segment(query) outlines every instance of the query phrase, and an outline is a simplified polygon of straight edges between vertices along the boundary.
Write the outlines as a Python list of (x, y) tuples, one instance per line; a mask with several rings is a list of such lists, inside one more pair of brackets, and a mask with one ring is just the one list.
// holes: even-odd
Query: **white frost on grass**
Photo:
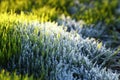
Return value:
[[(89, 80), (118, 80), (118, 74), (114, 73), (111, 72), (113, 71), (106, 71), (106, 69), (100, 69), (100, 67), (98, 67), (94, 66), (94, 64), (104, 60), (102, 57), (102, 56), (106, 57), (106, 56), (111, 54), (113, 52), (103, 47), (105, 46), (101, 46), (101, 49), (97, 48), (97, 47), (99, 43), (97, 42), (93, 39), (84, 39), (76, 33), (74, 32), (67, 32), (60, 26), (59, 26), (55, 23), (45, 22), (47, 23), (40, 23), (42, 24), (36, 23), (28, 24), (23, 27), (20, 27), (23, 29), (21, 33), (23, 35), (22, 40), (22, 46), (21, 55), (16, 57), (18, 57), (19, 58), (12, 59), (10, 63), (14, 63), (16, 65), (14, 68), (15, 70), (16, 68), (19, 74), (24, 74), (28, 73), (28, 75), (34, 74), (33, 75), (36, 77), (43, 77), (44, 80)], [(96, 58), (95, 57), (100, 54), (102, 54)], [(9, 69), (11, 69), (14, 67), (9, 67), (8, 65)], [(93, 63), (92, 61), (93, 59)]]

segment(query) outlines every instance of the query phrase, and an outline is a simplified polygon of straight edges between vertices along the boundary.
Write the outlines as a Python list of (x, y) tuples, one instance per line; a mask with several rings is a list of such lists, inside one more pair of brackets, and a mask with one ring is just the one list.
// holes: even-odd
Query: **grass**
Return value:
[[(119, 40), (119, 24), (120, 18), (119, 11), (120, 1), (118, 0), (79, 0), (35, 0), (37, 1), (31, 0), (0, 0), (0, 65), (1, 69), (0, 76), (0, 80), (49, 80), (47, 79), (54, 80), (73, 80), (82, 79), (91, 80), (89, 79), (96, 80), (100, 79), (103, 80), (118, 80), (119, 73), (114, 73), (116, 69), (113, 69), (119, 67), (119, 56), (120, 49), (115, 50), (111, 49), (106, 49), (104, 42), (100, 42), (94, 39), (86, 38), (87, 37), (92, 37), (98, 39), (105, 40), (104, 35), (107, 35), (108, 41), (111, 41), (110, 45), (108, 44), (109, 47), (112, 47), (109, 45), (116, 46), (112, 42), (116, 41), (117, 43)], [(61, 15), (69, 16), (69, 19), (65, 18), (61, 20)], [(92, 28), (90, 27), (94, 24)], [(104, 31), (104, 33), (99, 33)], [(116, 70), (119, 72), (119, 69)], [(95, 37), (95, 35), (99, 35)], [(116, 44), (119, 45), (119, 43)], [(112, 36), (112, 41), (111, 39)]]
[(34, 80), (32, 76), (30, 77), (29, 78), (26, 74), (25, 76), (18, 75), (17, 76), (15, 72), (13, 73), (12, 74), (4, 70), (3, 69), (0, 73), (0, 80)]

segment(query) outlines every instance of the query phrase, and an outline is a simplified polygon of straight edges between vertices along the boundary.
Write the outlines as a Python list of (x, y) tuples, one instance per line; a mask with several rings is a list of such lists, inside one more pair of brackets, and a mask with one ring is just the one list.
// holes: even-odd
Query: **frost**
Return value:
[[(16, 69), (19, 74), (24, 74), (28, 73), (28, 75), (34, 75), (34, 77), (42, 77), (46, 80), (92, 80), (118, 80), (118, 74), (114, 73), (111, 71), (110, 70), (106, 71), (107, 69), (102, 68), (98, 65), (104, 61), (103, 56), (106, 57), (112, 53), (113, 52), (101, 45), (101, 49), (97, 48), (97, 47), (99, 44), (99, 42), (97, 42), (93, 39), (84, 39), (77, 33), (70, 31), (72, 32), (66, 32), (63, 28), (62, 26), (58, 26), (56, 23), (52, 23), (48, 22), (39, 24), (40, 23), (35, 23), (33, 22), (32, 24), (28, 24), (23, 27), (21, 27), (21, 34), (23, 35), (22, 38), (22, 48), (20, 56), (18, 55), (17, 55), (10, 60), (8, 64), (15, 63), (10, 66), (8, 66), (8, 70), (14, 70)], [(35, 33), (34, 31), (37, 29), (37, 30)], [(39, 32), (39, 36), (38, 34)]]

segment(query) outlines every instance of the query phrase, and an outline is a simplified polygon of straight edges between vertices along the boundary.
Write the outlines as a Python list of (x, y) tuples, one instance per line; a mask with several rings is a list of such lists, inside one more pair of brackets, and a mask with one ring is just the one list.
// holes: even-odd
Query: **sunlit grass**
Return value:
[[(39, 80), (45, 80), (49, 79), (54, 80), (70, 80), (79, 78), (80, 79), (84, 79), (88, 80), (91, 79), (95, 80), (98, 79), (109, 80), (113, 79), (117, 80), (119, 74), (113, 72), (108, 70), (119, 65), (119, 58), (116, 56), (119, 54), (120, 48), (116, 50), (111, 49), (107, 49), (101, 41), (100, 43), (94, 39), (87, 38), (82, 35), (82, 30), (86, 29), (85, 35), (91, 35), (86, 37), (91, 37), (95, 35), (99, 35), (94, 38), (100, 38), (103, 31), (99, 33), (100, 29), (96, 30), (97, 28), (93, 30), (93, 28), (86, 28), (90, 25), (96, 25), (93, 27), (104, 27), (104, 31), (108, 38), (108, 34), (112, 34), (114, 36), (114, 40), (119, 41), (118, 36), (119, 32), (113, 32), (119, 30), (119, 20), (120, 22), (119, 7), (120, 3), (119, 0), (62, 0), (24, 0), (0, 0), (0, 68), (2, 68), (0, 74), (0, 80), (33, 80), (36, 78)], [(60, 16), (65, 14), (64, 19), (60, 20)], [(65, 18), (65, 16), (69, 16), (69, 19)], [(8, 70), (9, 72), (5, 71), (4, 68)], [(72, 18), (73, 20), (68, 20)], [(99, 25), (99, 23), (102, 24), (103, 25)]]
[(4, 70), (0, 71), (0, 80), (36, 80), (32, 77), (34, 76), (28, 77), (28, 75), (20, 76), (22, 75), (17, 75), (15, 72), (13, 73), (8, 72), (3, 69)]

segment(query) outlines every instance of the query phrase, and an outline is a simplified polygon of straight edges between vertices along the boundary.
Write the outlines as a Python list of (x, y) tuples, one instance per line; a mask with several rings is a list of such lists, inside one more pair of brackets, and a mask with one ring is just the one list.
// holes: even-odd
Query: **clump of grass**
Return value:
[[(103, 68), (105, 67), (97, 67), (98, 63), (100, 66), (99, 62), (102, 63), (105, 59), (109, 55), (113, 52), (107, 49), (101, 44), (97, 42), (93, 39), (84, 39), (74, 32), (66, 32), (62, 27), (57, 25), (58, 24), (48, 22), (39, 24), (40, 23), (32, 22), (34, 23), (26, 24), (22, 29), (23, 40), (22, 43), (22, 48), (21, 55), (16, 55), (10, 59), (10, 60), (8, 63), (7, 69), (11, 71), (12, 69), (12, 71), (16, 70), (18, 74), (21, 74), (26, 75), (24, 74), (32, 75), (37, 78), (44, 80), (50, 79), (51, 80), (61, 80), (66, 79), (64, 80), (83, 79), (87, 79), (87, 80), (91, 79), (95, 80), (96, 79), (100, 79), (105, 80), (105, 79), (109, 80), (113, 79), (118, 80), (118, 74), (114, 73), (110, 70)], [(101, 55), (96, 58), (94, 58), (98, 55)]]

